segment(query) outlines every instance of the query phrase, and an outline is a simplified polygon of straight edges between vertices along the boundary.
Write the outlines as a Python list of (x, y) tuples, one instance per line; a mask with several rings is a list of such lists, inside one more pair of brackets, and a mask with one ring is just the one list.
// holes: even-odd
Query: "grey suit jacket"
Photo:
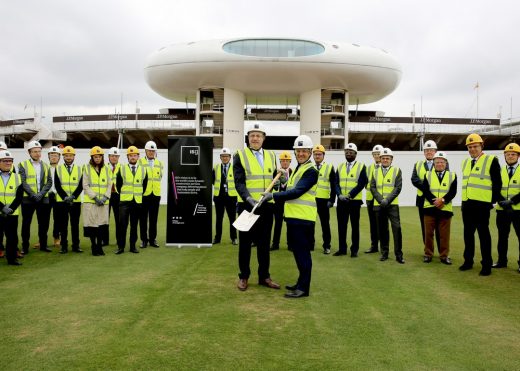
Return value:
[[(21, 177), (22, 186), (24, 190), (24, 196), (21, 203), (36, 203), (31, 197), (35, 194), (27, 182), (27, 175), (24, 167), (19, 164), (18, 170)], [(40, 178), (40, 182), (43, 186), (38, 194), (43, 194), (43, 197), (40, 202), (45, 203), (49, 203), (48, 193), (52, 185), (52, 178), (50, 168), (45, 179), (45, 172), (41, 170)], [(43, 167), (43, 161), (42, 164)]]

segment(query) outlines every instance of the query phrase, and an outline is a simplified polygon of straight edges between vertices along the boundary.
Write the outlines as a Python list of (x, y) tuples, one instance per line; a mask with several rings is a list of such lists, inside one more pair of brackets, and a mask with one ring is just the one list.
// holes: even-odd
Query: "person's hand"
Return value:
[(254, 207), (258, 202), (255, 200), (250, 196), (246, 198), (246, 202), (252, 207)]
[(433, 203), (433, 204), (436, 208), (441, 209), (443, 208), (445, 204), (443, 200), (441, 199), (443, 198), (436, 198)]
[(38, 202), (43, 198), (43, 194), (39, 193), (35, 193), (37, 194), (34, 194), (30, 197), (32, 198), (34, 202)]
[(105, 195), (103, 195), (101, 199), (101, 200), (103, 203), (103, 204), (108, 200), (110, 200), (108, 199), (110, 198)]
[(344, 202), (348, 202), (349, 200), (348, 196), (342, 194), (338, 196), (338, 200)]
[(96, 196), (95, 198), (94, 196), (94, 202), (95, 202), (97, 206), (103, 206), (104, 204), (104, 202)]
[(498, 205), (505, 209), (506, 209), (512, 206), (513, 202), (512, 200), (508, 199), (507, 200), (503, 200), (498, 202)]
[(66, 197), (65, 197), (63, 201), (69, 204), (72, 204), (74, 200), (74, 196), (68, 196)]
[(262, 193), (262, 197), (260, 201), (258, 206), (260, 207), (263, 204), (273, 199), (273, 194), (270, 192), (264, 192), (266, 193)]
[(335, 205), (334, 204), (332, 201), (328, 201), (327, 203), (327, 207), (330, 208), (331, 208)]
[(387, 199), (383, 199), (380, 203), (380, 206), (384, 208), (387, 206), (388, 206), (389, 203)]
[(3, 214), (8, 215), (12, 214), (13, 212), (13, 210), (7, 206), (4, 206), (1, 211)]

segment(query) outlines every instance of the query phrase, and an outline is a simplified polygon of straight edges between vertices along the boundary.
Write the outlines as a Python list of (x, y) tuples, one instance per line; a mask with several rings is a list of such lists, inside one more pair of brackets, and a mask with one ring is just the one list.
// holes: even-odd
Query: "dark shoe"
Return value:
[(68, 249), (66, 248), (61, 248), (59, 252), (60, 254), (64, 254), (68, 253)]
[(441, 263), (447, 265), (452, 265), (452, 262), (450, 258), (448, 257), (444, 259), (441, 259)]
[(91, 246), (91, 252), (93, 256), (99, 256), (100, 254), (99, 255), (98, 250), (96, 246)]
[(289, 298), (296, 298), (307, 297), (309, 296), (308, 293), (298, 289), (293, 291), (285, 293), (284, 297)]
[(388, 256), (384, 255), (383, 254), (380, 258), (380, 261), (384, 261), (388, 260)]
[(244, 291), (247, 290), (248, 286), (248, 280), (246, 279), (239, 279), (237, 286), (237, 287), (240, 291)]
[[(142, 241), (140, 245), (141, 250), (142, 249), (147, 248), (147, 242)], [(130, 252), (132, 250), (131, 248)]]
[(331, 253), (330, 249), (329, 248), (325, 248), (323, 252), (323, 253), (327, 255)]
[(15, 261), (12, 261), (8, 262), (8, 265), (19, 266), (23, 265), (22, 264), (21, 262)]
[(109, 241), (103, 241), (102, 244), (102, 246), (108, 246), (109, 245)]
[(118, 255), (124, 253), (124, 249), (119, 249), (114, 253)]
[(498, 262), (494, 264), (493, 263), (492, 268), (507, 268), (507, 263), (503, 264), (505, 263), (498, 263)]
[(346, 252), (338, 251), (334, 253), (333, 256), (340, 256), (347, 255), (347, 254)]
[(482, 269), (479, 273), (480, 276), (487, 276), (491, 275), (491, 268), (482, 268)]
[(432, 257), (428, 256), (424, 256), (423, 258), (423, 262), (425, 263), (429, 263), (432, 262)]
[(42, 247), (44, 248), (40, 248), (40, 251), (47, 252), (52, 252), (52, 250), (46, 247)]
[(98, 253), (100, 256), (104, 256), (105, 254), (104, 250), (103, 249), (102, 245), (98, 247)]
[(272, 247), (271, 245), (270, 251), (279, 250), (279, 246), (275, 245), (273, 245)]
[(286, 285), (285, 288), (290, 291), (295, 291), (297, 288), (297, 284), (296, 284), (292, 286)]
[(405, 264), (405, 261), (403, 257), (397, 257), (396, 260), (399, 264)]
[(24, 255), (19, 251), (17, 251), (17, 258), (19, 259), (23, 259), (24, 257)]
[(374, 253), (378, 253), (378, 249), (370, 249), (368, 250), (367, 250), (363, 253), (369, 254)]
[(358, 254), (356, 253), (351, 253), (350, 257), (353, 258), (359, 257), (358, 256)]
[(259, 281), (259, 285), (265, 286), (274, 289), (280, 289), (280, 285), (272, 280), (271, 278), (266, 278), (265, 280)]
[(73, 251), (71, 252), (79, 253), (83, 253), (83, 250), (80, 248), (76, 248), (71, 250)]
[(215, 238), (212, 243), (215, 244), (220, 244), (221, 240), (220, 242), (220, 239), (217, 239)]
[(232, 245), (237, 245), (238, 244), (236, 239), (232, 239), (231, 242)]
[(129, 251), (132, 253), (135, 253), (136, 254), (140, 252), (134, 247), (135, 248), (131, 248)]
[(154, 240), (151, 244), (150, 242), (150, 246), (154, 247), (155, 248), (159, 248), (160, 246), (157, 241), (158, 240)]
[(25, 255), (29, 254), (29, 249), (27, 248), (22, 248), (22, 252), (20, 252), (24, 255)]
[(459, 267), (460, 272), (461, 271), (465, 271), (470, 270), (473, 268), (473, 265), (467, 264), (465, 263)]

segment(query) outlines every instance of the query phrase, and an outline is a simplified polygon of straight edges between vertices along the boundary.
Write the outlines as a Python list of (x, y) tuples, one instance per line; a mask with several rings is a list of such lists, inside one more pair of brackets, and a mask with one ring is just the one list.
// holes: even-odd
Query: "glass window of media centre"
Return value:
[(293, 57), (310, 56), (320, 54), (325, 50), (323, 46), (315, 42), (300, 40), (276, 39), (248, 39), (229, 42), (223, 45), (223, 51), (233, 54), (248, 56), (267, 57), (271, 57), (275, 58), (280, 57)]

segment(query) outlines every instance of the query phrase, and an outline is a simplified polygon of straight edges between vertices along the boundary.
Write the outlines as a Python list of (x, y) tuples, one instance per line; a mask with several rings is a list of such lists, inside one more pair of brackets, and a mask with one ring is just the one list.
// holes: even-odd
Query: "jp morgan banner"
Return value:
[(212, 246), (212, 155), (213, 139), (208, 137), (184, 136), (168, 136), (169, 145), (168, 160), (168, 192), (166, 244), (170, 246), (185, 246), (208, 247)]

